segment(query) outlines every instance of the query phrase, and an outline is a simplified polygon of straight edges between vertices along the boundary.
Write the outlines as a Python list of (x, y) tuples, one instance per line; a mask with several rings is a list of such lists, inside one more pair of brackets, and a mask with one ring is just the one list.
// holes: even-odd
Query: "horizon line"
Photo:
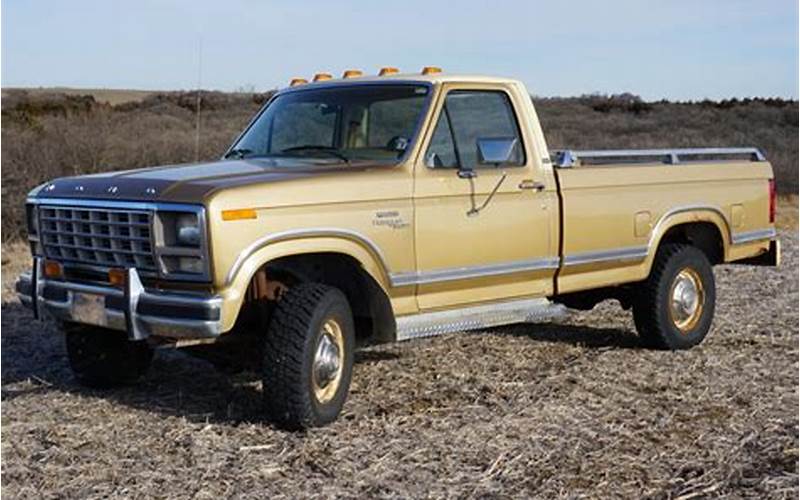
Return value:
[[(0, 85), (0, 90), (51, 90), (56, 91), (60, 90), (77, 91), (123, 91), (143, 93), (198, 92), (214, 92), (232, 94), (263, 94), (280, 90), (287, 87), (275, 87), (263, 90), (259, 90), (249, 85), (243, 85), (241, 89), (199, 88), (184, 87), (180, 88), (147, 88), (91, 86), (83, 87), (64, 85), (54, 85), (50, 86)], [(718, 102), (737, 100), (768, 100), (773, 99), (791, 102), (799, 102), (798, 96), (768, 95), (735, 95), (721, 98), (703, 97), (684, 99), (665, 97), (650, 99), (629, 90), (614, 92), (596, 91), (575, 95), (542, 95), (530, 93), (532, 99), (573, 99), (595, 97), (608, 97), (621, 96), (627, 94), (637, 97), (646, 103), (655, 103), (665, 101), (673, 103), (690, 103), (707, 101)], [(244, 87), (251, 87), (245, 91)]]

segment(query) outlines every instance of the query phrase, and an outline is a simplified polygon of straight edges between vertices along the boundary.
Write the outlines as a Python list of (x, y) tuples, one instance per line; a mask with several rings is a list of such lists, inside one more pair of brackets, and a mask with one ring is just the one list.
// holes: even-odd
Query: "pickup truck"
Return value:
[(48, 315), (63, 327), (69, 363), (79, 382), (102, 387), (135, 381), (144, 374), (157, 346), (184, 347), (257, 359), (263, 383), (264, 415), (287, 429), (320, 426), (337, 419), (348, 394), (356, 346), (551, 318), (567, 308), (589, 309), (602, 300), (615, 299), (632, 312), (643, 345), (664, 349), (686, 349), (701, 342), (710, 329), (715, 305), (714, 265), (726, 263), (778, 266), (780, 248), (775, 229), (775, 184), (771, 166), (756, 148), (574, 151), (549, 151), (530, 96), (523, 84), (512, 79), (444, 74), (437, 67), (406, 75), (387, 67), (374, 77), (350, 70), (337, 80), (320, 73), (310, 82), (298, 79), (274, 94), (219, 161), (55, 179), (30, 191), (26, 207), (33, 268), (16, 282), (19, 296), (38, 318)]

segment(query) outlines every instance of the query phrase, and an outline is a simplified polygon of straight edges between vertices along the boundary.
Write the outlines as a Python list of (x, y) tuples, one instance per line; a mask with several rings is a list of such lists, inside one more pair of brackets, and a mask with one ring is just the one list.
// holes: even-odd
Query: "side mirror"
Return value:
[(386, 147), (391, 151), (401, 153), (406, 151), (409, 145), (409, 139), (405, 137), (401, 136), (395, 136), (391, 138)]
[(469, 179), (477, 177), (477, 174), (471, 166), (461, 166), (457, 172), (458, 177), (462, 179)]
[(489, 164), (497, 166), (504, 164), (510, 163), (514, 160), (515, 152), (517, 145), (517, 138), (511, 137), (497, 137), (493, 138), (477, 138), (478, 160), (480, 164)]

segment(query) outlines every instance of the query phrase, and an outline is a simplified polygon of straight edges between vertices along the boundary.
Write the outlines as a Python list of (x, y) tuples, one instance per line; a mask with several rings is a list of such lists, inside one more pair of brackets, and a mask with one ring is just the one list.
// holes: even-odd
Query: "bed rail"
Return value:
[(589, 164), (594, 160), (601, 164), (613, 163), (616, 159), (621, 163), (644, 163), (658, 161), (669, 164), (678, 164), (683, 162), (700, 161), (710, 161), (735, 157), (747, 156), (752, 161), (767, 161), (759, 149), (752, 147), (745, 148), (695, 148), (673, 149), (641, 149), (619, 150), (558, 150), (553, 154), (556, 167), (571, 167), (581, 165), (586, 159)]

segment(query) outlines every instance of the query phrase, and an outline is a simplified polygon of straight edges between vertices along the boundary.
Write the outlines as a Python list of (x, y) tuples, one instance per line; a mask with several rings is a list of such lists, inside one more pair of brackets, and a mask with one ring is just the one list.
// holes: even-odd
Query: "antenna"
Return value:
[(198, 50), (198, 77), (196, 103), (196, 119), (195, 142), (195, 162), (199, 162), (200, 150), (201, 115), (201, 97), (202, 75), (202, 55), (203, 43), (202, 36), (200, 36)]

